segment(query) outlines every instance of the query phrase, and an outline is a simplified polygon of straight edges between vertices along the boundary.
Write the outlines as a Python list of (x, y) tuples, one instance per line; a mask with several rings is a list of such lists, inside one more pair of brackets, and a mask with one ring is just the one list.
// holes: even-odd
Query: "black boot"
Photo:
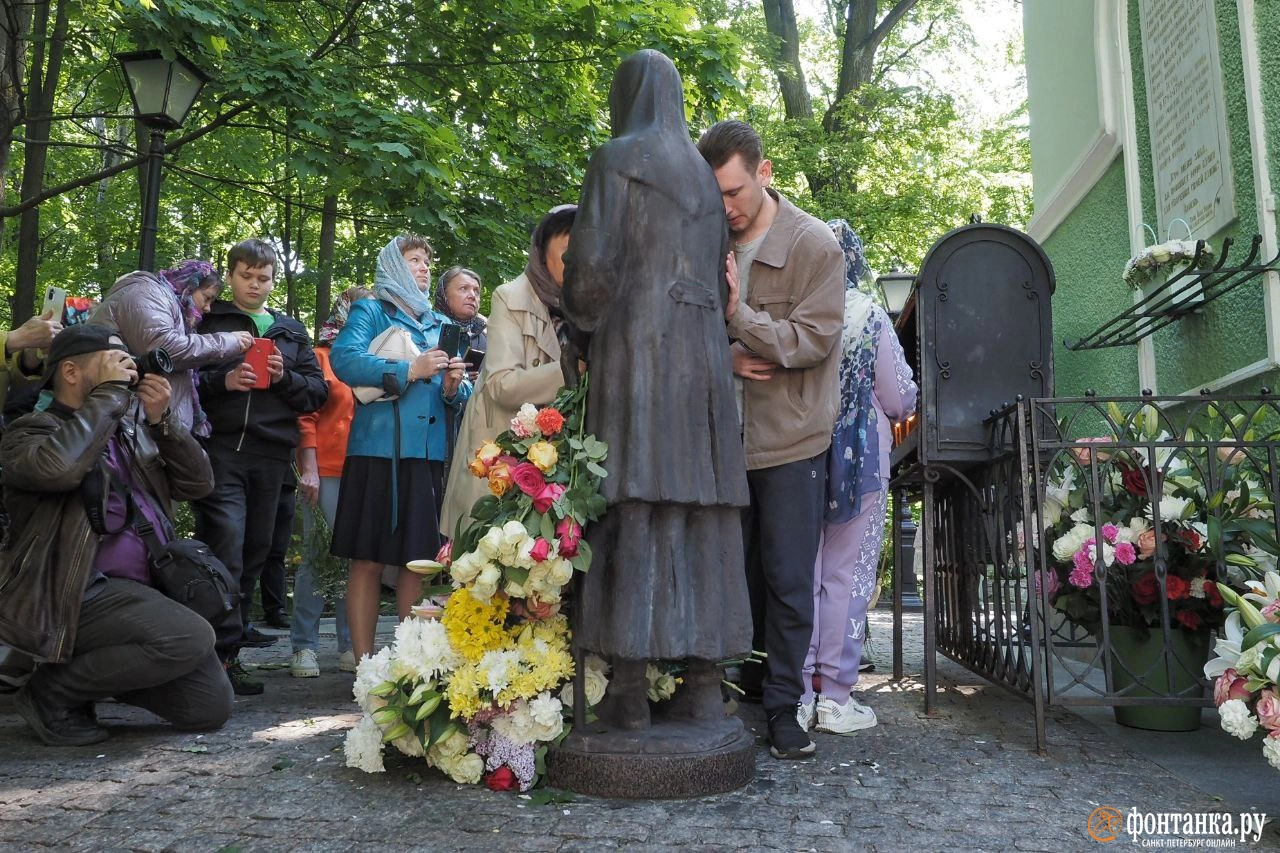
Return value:
[(45, 744), (57, 746), (79, 746), (95, 744), (107, 739), (109, 731), (97, 724), (92, 704), (69, 707), (64, 707), (32, 691), (29, 684), (19, 690), (14, 696), (14, 706), (17, 711)]

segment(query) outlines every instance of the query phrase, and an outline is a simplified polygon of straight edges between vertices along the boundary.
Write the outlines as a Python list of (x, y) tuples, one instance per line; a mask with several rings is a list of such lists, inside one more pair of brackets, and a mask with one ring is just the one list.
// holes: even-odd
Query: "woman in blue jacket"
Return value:
[[(404, 567), (408, 561), (435, 556), (442, 542), (438, 529), (439, 508), (443, 497), (443, 467), (446, 456), (446, 407), (456, 408), (470, 395), (471, 385), (464, 380), (466, 361), (436, 348), (444, 319), (431, 309), (429, 296), (431, 249), (425, 238), (403, 233), (389, 242), (378, 256), (374, 291), (377, 298), (352, 304), (346, 325), (331, 347), (331, 364), (336, 376), (351, 387), (372, 386), (383, 388), (389, 398), (358, 405), (353, 418), (333, 529), (332, 554), (351, 559), (347, 604), (353, 651), (357, 659), (373, 652), (383, 565), (400, 567), (397, 600), (399, 617), (405, 618), (421, 596), (421, 578)], [(394, 325), (407, 332), (421, 354), (411, 361), (392, 361), (368, 354), (372, 341)]]

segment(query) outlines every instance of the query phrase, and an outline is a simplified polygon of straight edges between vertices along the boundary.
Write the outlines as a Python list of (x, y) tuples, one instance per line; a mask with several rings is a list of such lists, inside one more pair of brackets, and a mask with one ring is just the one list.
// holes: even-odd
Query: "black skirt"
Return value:
[(402, 566), (413, 560), (434, 558), (442, 543), (439, 531), (439, 513), (443, 498), (443, 463), (421, 459), (401, 459), (394, 480), (392, 476), (392, 459), (350, 455), (345, 461), (333, 529), (331, 552), (336, 556)]

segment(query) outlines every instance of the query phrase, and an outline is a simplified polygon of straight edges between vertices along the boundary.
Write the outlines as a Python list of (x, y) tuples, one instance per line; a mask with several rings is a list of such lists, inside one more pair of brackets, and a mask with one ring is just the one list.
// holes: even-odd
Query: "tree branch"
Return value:
[(883, 41), (904, 15), (917, 5), (918, 0), (898, 0), (893, 9), (891, 9), (875, 28), (867, 40), (868, 46), (874, 50)]
[[(40, 193), (17, 204), (0, 208), (0, 218), (8, 218), (19, 215), (24, 211), (36, 206), (49, 199), (127, 170), (144, 163), (148, 155), (143, 154), (122, 161), (111, 167), (102, 169), (52, 187), (46, 187)], [(184, 145), (207, 134), (229, 122), (234, 117), (255, 107), (254, 102), (245, 102), (216, 117), (206, 125), (179, 138), (167, 146), (168, 152), (174, 152)]]

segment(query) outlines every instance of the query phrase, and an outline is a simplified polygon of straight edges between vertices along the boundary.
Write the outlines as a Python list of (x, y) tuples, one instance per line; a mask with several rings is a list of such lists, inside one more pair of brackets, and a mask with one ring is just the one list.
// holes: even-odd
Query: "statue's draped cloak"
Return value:
[(603, 492), (610, 506), (606, 516), (587, 530), (595, 558), (583, 581), (575, 644), (596, 652), (630, 658), (725, 658), (750, 649), (751, 619), (744, 575), (740, 510), (749, 500), (723, 308), (727, 293), (724, 266), (730, 240), (716, 177), (690, 140), (685, 122), (680, 77), (668, 58), (654, 51), (643, 51), (626, 59), (615, 76), (610, 101), (614, 138), (595, 152), (589, 165), (567, 254), (562, 309), (577, 329), (591, 334), (588, 352), (591, 381), (586, 427), (610, 446)]

